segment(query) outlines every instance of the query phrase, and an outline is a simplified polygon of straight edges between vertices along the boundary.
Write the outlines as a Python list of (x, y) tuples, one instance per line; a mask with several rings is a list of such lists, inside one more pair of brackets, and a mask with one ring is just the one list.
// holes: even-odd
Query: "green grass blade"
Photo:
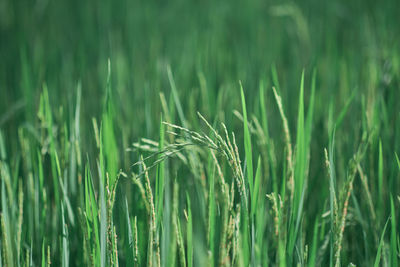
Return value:
[(375, 259), (374, 267), (378, 267), (380, 266), (380, 262), (382, 251), (384, 244), (384, 237), (388, 223), (389, 223), (389, 219), (388, 219), (385, 224), (384, 228), (381, 235), (380, 241), (378, 247), (377, 253)]
[(167, 72), (169, 81), (171, 88), (172, 95), (177, 109), (179, 117), (183, 126), (183, 127), (187, 128), (188, 127), (185, 116), (183, 110), (176, 87), (174, 79), (172, 73), (171, 68), (168, 64), (167, 68)]
[(85, 203), (87, 223), (88, 236), (89, 240), (91, 240), (94, 245), (94, 253), (93, 257), (95, 262), (98, 266), (100, 263), (100, 254), (101, 256), (100, 239), (98, 221), (98, 205), (96, 201), (95, 196), (93, 182), (89, 165), (88, 161), (85, 168)]
[(305, 141), (307, 151), (306, 155), (308, 152), (310, 145), (312, 133), (313, 113), (314, 115), (315, 100), (316, 80), (316, 70), (314, 69), (312, 76), (311, 89), (311, 93), (309, 103), (306, 120), (305, 127), (305, 136), (306, 140)]
[(260, 105), (262, 122), (262, 126), (264, 134), (266, 139), (267, 145), (267, 156), (268, 160), (266, 165), (268, 164), (272, 178), (272, 182), (273, 192), (279, 193), (278, 192), (278, 184), (274, 160), (275, 157), (273, 153), (274, 153), (272, 147), (272, 143), (269, 136), (268, 122), (267, 115), (265, 100), (264, 101), (265, 95), (265, 91), (263, 83), (260, 83), (260, 92), (259, 90), (260, 98)]
[(397, 238), (397, 232), (396, 217), (395, 206), (392, 195), (390, 196), (391, 212), (391, 230), (390, 249), (390, 258), (391, 266), (399, 266), (398, 263), (398, 257)]
[(383, 200), (383, 160), (382, 143), (380, 139), (379, 142), (379, 148), (378, 167), (378, 199), (379, 197), (378, 206), (378, 210), (381, 211), (382, 211), (383, 207), (382, 208)]
[(193, 265), (193, 229), (192, 216), (190, 199), (188, 193), (187, 194), (187, 208), (188, 206), (187, 215), (187, 265), (188, 267), (192, 267)]
[(276, 68), (276, 66), (274, 63), (271, 68), (272, 79), (274, 86), (276, 89), (278, 93), (279, 95), (280, 93), (280, 89), (279, 80)]
[(5, 160), (6, 158), (6, 150), (4, 140), (3, 134), (1, 130), (0, 131), (0, 160)]
[[(255, 201), (253, 193), (254, 193), (253, 188), (253, 178), (254, 180), (253, 173), (252, 152), (251, 137), (248, 125), (247, 113), (246, 108), (245, 98), (242, 85), (240, 82), (241, 92), (242, 107), (244, 126), (243, 124), (244, 130), (244, 136), (245, 154), (247, 175), (247, 179), (249, 186), (249, 190), (251, 202)], [(244, 206), (245, 210), (242, 211), (242, 215), (243, 223), (242, 227), (243, 231), (242, 243), (243, 257), (244, 263), (245, 265), (249, 264), (250, 260), (250, 250), (254, 249), (250, 244), (251, 240), (249, 240), (250, 236), (250, 231), (249, 233), (250, 227), (250, 223), (247, 210), (250, 207)]]
[(129, 212), (128, 201), (126, 196), (125, 195), (124, 201), (125, 205), (124, 208), (126, 220), (126, 224), (127, 240), (129, 242), (125, 242), (125, 252), (127, 256), (127, 262), (132, 263), (133, 263), (135, 258), (134, 245), (134, 238), (133, 238), (131, 222)]
[(294, 190), (293, 209), (291, 217), (289, 233), (288, 254), (289, 266), (293, 256), (295, 251), (294, 251), (300, 225), (301, 218), (303, 206), (304, 192), (304, 188), (306, 165), (306, 157), (305, 136), (304, 113), (304, 71), (303, 71), (301, 79), (299, 100), (298, 115), (297, 126), (296, 149), (296, 157), (294, 173)]
[(319, 230), (318, 226), (319, 222), (318, 217), (317, 217), (314, 224), (313, 239), (310, 251), (310, 257), (309, 255), (308, 265), (309, 267), (313, 267), (316, 266), (316, 261), (318, 245), (318, 234)]
[[(157, 214), (156, 212), (157, 218), (157, 225), (159, 225), (162, 221), (164, 202), (164, 193), (165, 187), (164, 183), (165, 177), (165, 163), (163, 159), (157, 167), (156, 186), (156, 206)], [(161, 115), (160, 124), (159, 143), (159, 147), (158, 151), (161, 152), (164, 148), (164, 144), (165, 140), (164, 133), (165, 132), (164, 127), (162, 116)], [(158, 157), (160, 161), (162, 157), (161, 153)]]
[(169, 246), (168, 263), (169, 266), (175, 266), (176, 264), (176, 260), (178, 236), (178, 228), (176, 218), (177, 220), (178, 206), (178, 194), (179, 190), (178, 188), (178, 184), (175, 179), (173, 186), (173, 192), (172, 199), (173, 197), (172, 206), (172, 213), (171, 218), (173, 227), (172, 228), (172, 233), (170, 242)]
[[(301, 193), (304, 185), (306, 163), (305, 146), (305, 136), (304, 113), (304, 71), (303, 71), (301, 79), (300, 91), (298, 113), (297, 126), (296, 149), (295, 175), (295, 190), (294, 194), (295, 198), (295, 202), (294, 204), (297, 211), (301, 209), (299, 206)], [(296, 218), (299, 220), (299, 217)]]
[(53, 117), (51, 109), (50, 104), (49, 96), (47, 86), (45, 83), (43, 86), (43, 90), (40, 101), (39, 117), (41, 117), (45, 122), (47, 127), (50, 144), (51, 169), (52, 171), (54, 191), (57, 207), (60, 203), (59, 183), (58, 180), (57, 169), (55, 157), (56, 149), (56, 145), (53, 133)]
[(244, 130), (244, 136), (245, 154), (246, 164), (247, 174), (247, 178), (249, 186), (250, 194), (253, 194), (253, 178), (254, 180), (253, 173), (252, 152), (251, 136), (250, 133), (248, 125), (248, 120), (247, 115), (245, 98), (242, 85), (240, 82), (241, 92), (242, 110), (243, 114)]
[[(5, 261), (5, 266), (9, 266), (13, 267), (15, 262), (14, 261), (14, 257), (13, 244), (12, 237), (13, 235), (11, 231), (10, 218), (8, 207), (7, 208), (8, 199), (6, 195), (4, 183), (4, 179), (1, 179), (1, 195), (2, 207), (0, 216), (1, 220), (1, 233), (2, 231), (1, 241), (2, 249), (4, 253), (3, 257), (5, 258), (4, 263)], [(2, 164), (1, 166), (0, 164), (0, 168), (3, 168)]]
[(106, 205), (104, 185), (102, 181), (105, 179), (102, 177), (103, 173), (101, 171), (100, 166), (98, 166), (100, 179), (99, 180), (99, 186), (100, 198), (99, 202), (100, 222), (100, 238), (99, 236), (100, 242), (100, 265), (101, 267), (105, 267), (107, 263), (106, 264), (107, 256), (106, 252), (107, 250), (106, 238), (107, 230), (106, 232), (107, 224), (107, 216)]
[(41, 194), (43, 191), (44, 182), (43, 165), (42, 160), (42, 156), (39, 150), (37, 150), (37, 154), (38, 162), (37, 164), (38, 168), (39, 184), (39, 189)]
[(251, 217), (253, 217), (256, 211), (258, 202), (260, 188), (261, 178), (261, 159), (259, 156), (258, 160), (256, 172), (254, 187), (254, 191), (252, 195), (254, 196), (254, 201), (252, 201), (251, 206), (252, 204), (251, 211)]
[[(105, 161), (105, 170), (109, 173), (111, 189), (114, 185), (118, 174), (118, 169), (119, 155), (117, 143), (115, 135), (115, 110), (112, 96), (111, 83), (111, 68), (110, 61), (108, 61), (107, 83), (106, 94), (106, 98), (105, 105), (103, 111), (101, 133), (101, 143), (104, 150), (103, 154)], [(103, 175), (103, 184), (105, 184), (105, 175)]]
[(335, 122), (335, 127), (338, 128), (339, 128), (343, 121), (347, 113), (351, 103), (355, 96), (355, 89), (352, 94), (347, 100), (344, 107), (342, 109), (337, 118)]
[(68, 238), (68, 232), (66, 223), (65, 219), (64, 210), (64, 205), (62, 201), (61, 206), (61, 213), (62, 231), (62, 238), (61, 236), (62, 242), (62, 266), (64, 267), (68, 267), (69, 265), (69, 257)]
[(45, 241), (43, 238), (42, 247), (42, 255), (41, 262), (41, 266), (44, 267), (46, 266), (46, 261), (45, 246)]
[(330, 261), (329, 259), (330, 266), (333, 266), (333, 261), (334, 239), (333, 241), (334, 236), (336, 219), (335, 216), (337, 213), (337, 208), (336, 185), (336, 178), (334, 160), (335, 133), (335, 127), (330, 137), (329, 156), (326, 160), (328, 165), (329, 179), (329, 187), (330, 199), (329, 203), (330, 211)]
[[(215, 166), (211, 164), (212, 160), (209, 160), (210, 164), (209, 165), (209, 190), (208, 197), (209, 195), (208, 202), (208, 246), (210, 253), (210, 265), (212, 266), (214, 265), (215, 251), (214, 246), (215, 242), (214, 237), (215, 239), (215, 225), (216, 211), (215, 192), (214, 185), (215, 171)], [(211, 158), (211, 155), (208, 156)], [(213, 171), (210, 170), (212, 169)]]
[(263, 82), (260, 82), (259, 92), (260, 106), (261, 120), (264, 133), (265, 136), (267, 140), (267, 143), (269, 140), (269, 136), (268, 123), (266, 107), (265, 100), (265, 90)]

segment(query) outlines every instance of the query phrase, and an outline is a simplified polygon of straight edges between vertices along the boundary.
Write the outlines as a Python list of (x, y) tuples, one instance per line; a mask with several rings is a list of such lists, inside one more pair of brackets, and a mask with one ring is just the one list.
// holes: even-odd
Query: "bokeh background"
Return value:
[[(47, 86), (56, 126), (60, 132), (68, 130), (69, 124), (73, 122), (78, 86), (82, 89), (80, 137), (82, 155), (98, 155), (92, 123), (93, 116), (100, 122), (106, 99), (108, 60), (111, 67), (111, 84), (115, 115), (114, 130), (118, 149), (119, 167), (126, 171), (139, 159), (138, 154), (125, 152), (126, 148), (143, 137), (158, 140), (160, 115), (163, 111), (160, 93), (170, 110), (171, 123), (182, 124), (176, 111), (168, 71), (170, 67), (188, 124), (190, 129), (202, 129), (197, 110), (212, 122), (224, 122), (229, 130), (237, 132), (238, 140), (242, 140), (242, 123), (232, 112), (241, 109), (239, 80), (243, 84), (248, 106), (248, 112), (259, 117), (259, 85), (266, 87), (266, 105), (270, 135), (276, 149), (277, 169), (281, 170), (284, 163), (284, 144), (281, 120), (271, 89), (278, 82), (290, 128), (295, 134), (301, 73), (305, 71), (305, 106), (308, 106), (312, 73), (316, 70), (316, 95), (310, 163), (307, 203), (309, 216), (315, 215), (324, 209), (324, 203), (315, 203), (312, 196), (317, 192), (325, 200), (329, 195), (325, 171), (323, 148), (328, 147), (329, 138), (336, 124), (337, 176), (345, 176), (348, 159), (353, 155), (363, 131), (374, 129), (376, 136), (366, 159), (366, 174), (375, 182), (377, 177), (379, 140), (383, 140), (384, 176), (388, 178), (386, 188), (399, 193), (398, 170), (394, 160), (394, 151), (400, 151), (400, 104), (400, 0), (274, 1), (250, 0), (246, 1), (176, 0), (172, 1), (138, 0), (57, 1), (43, 0), (0, 0), (0, 125), (9, 157), (18, 157), (21, 148), (17, 137), (22, 127), (37, 134), (39, 99), (43, 88)], [(368, 247), (357, 248), (357, 242), (349, 236), (346, 256), (360, 258)], [(362, 228), (354, 226), (354, 231), (362, 235)], [(190, 188), (191, 182), (182, 182), (184, 187)], [(131, 185), (119, 190), (133, 190)], [(71, 245), (71, 253), (79, 254)], [(36, 239), (36, 244), (41, 246), (41, 241)]]

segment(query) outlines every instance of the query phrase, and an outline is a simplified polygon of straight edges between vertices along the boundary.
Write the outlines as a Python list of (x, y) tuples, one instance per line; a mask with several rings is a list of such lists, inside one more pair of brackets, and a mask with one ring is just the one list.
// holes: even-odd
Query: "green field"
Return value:
[(400, 0), (343, 0), (323, 1), (201, 0), (107, 0), (89, 1), (67, 0), (0, 0), (0, 266), (295, 266), (400, 266)]

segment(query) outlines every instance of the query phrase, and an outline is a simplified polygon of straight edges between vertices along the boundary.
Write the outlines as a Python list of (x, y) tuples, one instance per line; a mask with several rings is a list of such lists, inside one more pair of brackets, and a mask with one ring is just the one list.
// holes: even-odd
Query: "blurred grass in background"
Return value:
[[(194, 265), (297, 265), (320, 265), (335, 264), (336, 241), (334, 188), (338, 197), (338, 218), (345, 213), (346, 226), (341, 247), (340, 261), (344, 265), (371, 266), (381, 255), (383, 265), (396, 266), (399, 251), (398, 220), (399, 168), (395, 153), (400, 151), (399, 91), (400, 79), (400, 2), (395, 0), (373, 1), (230, 1), (48, 1), (2, 0), (0, 4), (0, 90), (1, 212), (2, 216), (1, 261), (6, 266), (47, 263), (49, 258), (54, 265), (108, 265), (157, 264), (149, 243), (152, 238), (159, 242), (161, 265), (190, 265), (190, 250), (192, 246)], [(203, 147), (193, 147), (151, 169), (148, 184), (144, 174), (139, 179), (140, 187), (130, 173), (144, 173), (144, 166), (133, 164), (166, 146), (191, 137), (186, 133), (177, 138), (161, 130), (172, 130), (171, 126), (160, 124), (161, 120), (207, 134), (216, 142), (211, 131), (198, 116), (198, 111), (222, 134), (221, 121), (236, 137), (249, 200), (248, 207), (254, 209), (246, 215), (243, 196), (226, 161), (218, 157), (233, 206), (227, 204), (217, 165), (210, 151)], [(292, 144), (293, 158), (287, 161), (288, 150), (282, 118), (271, 86), (281, 96)], [(279, 221), (281, 231), (276, 238), (274, 204), (265, 195), (279, 202), (278, 193), (284, 203)], [(243, 86), (249, 125), (243, 124), (243, 110), (239, 81)], [(286, 182), (294, 175), (294, 200), (290, 198)], [(348, 188), (352, 188), (348, 212), (342, 212)], [(155, 217), (149, 225), (150, 197), (153, 193)], [(299, 87), (304, 69), (304, 107)], [(324, 147), (329, 151), (330, 172), (325, 165)], [(315, 101), (311, 98), (314, 70), (315, 74)], [(252, 191), (253, 176), (255, 187), (258, 174), (260, 190)], [(391, 219), (381, 243), (380, 238), (390, 215)], [(364, 133), (368, 135), (365, 148), (361, 139)], [(120, 169), (128, 176), (116, 179)], [(143, 143), (142, 137), (158, 142)], [(189, 202), (193, 223), (188, 219)], [(145, 163), (151, 167), (157, 157)], [(111, 205), (115, 185), (115, 206)], [(258, 207), (250, 206), (257, 200)], [(352, 181), (352, 169), (356, 178)]]

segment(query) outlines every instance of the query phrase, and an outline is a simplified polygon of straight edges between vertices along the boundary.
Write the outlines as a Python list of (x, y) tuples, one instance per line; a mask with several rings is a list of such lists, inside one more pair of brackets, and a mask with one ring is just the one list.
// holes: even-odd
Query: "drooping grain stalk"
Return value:
[(283, 127), (285, 139), (286, 150), (286, 159), (288, 168), (287, 171), (287, 175), (288, 179), (287, 182), (287, 186), (289, 190), (290, 196), (290, 200), (294, 199), (293, 198), (294, 190), (294, 170), (292, 146), (289, 128), (287, 119), (285, 115), (283, 107), (281, 98), (274, 87), (272, 87), (274, 94), (278, 107), (281, 117), (283, 123)]
[(153, 250), (155, 253), (155, 265), (159, 267), (161, 263), (160, 262), (160, 253), (159, 242), (157, 237), (156, 224), (156, 216), (155, 211), (154, 200), (151, 187), (148, 171), (144, 162), (142, 163), (145, 174), (146, 199), (148, 204), (150, 208), (149, 219), (149, 228), (150, 226), (149, 233), (150, 237), (149, 241), (148, 264), (151, 265), (153, 264)]
[[(362, 138), (362, 140), (356, 152), (353, 157), (349, 162), (348, 170), (346, 179), (342, 189), (339, 192), (339, 200), (337, 200), (336, 193), (335, 191), (332, 191), (332, 185), (331, 188), (331, 198), (333, 198), (333, 208), (331, 208), (331, 212), (334, 212), (331, 215), (331, 220), (333, 220), (333, 251), (330, 252), (333, 253), (333, 259), (336, 267), (340, 266), (340, 258), (342, 247), (342, 242), (345, 228), (346, 224), (346, 219), (348, 211), (349, 201), (353, 188), (353, 183), (358, 169), (357, 167), (360, 163), (364, 156), (369, 144), (371, 140), (371, 134), (369, 136), (365, 133)], [(325, 149), (326, 164), (328, 168), (328, 172), (331, 176), (334, 171), (332, 165), (331, 166), (332, 161), (330, 158), (328, 161), (328, 154)]]

